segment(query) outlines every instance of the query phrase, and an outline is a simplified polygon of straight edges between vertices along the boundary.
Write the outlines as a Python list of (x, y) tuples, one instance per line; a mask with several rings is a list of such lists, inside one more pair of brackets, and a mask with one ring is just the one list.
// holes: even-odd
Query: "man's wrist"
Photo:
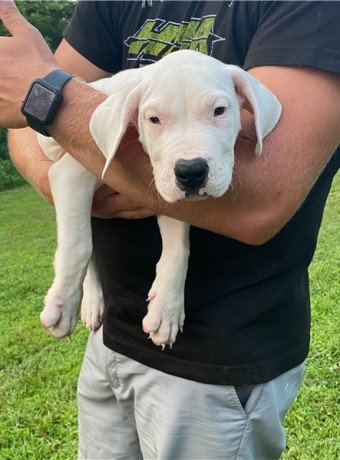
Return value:
[(48, 135), (46, 128), (53, 123), (55, 117), (61, 105), (63, 97), (63, 88), (72, 77), (73, 75), (61, 69), (55, 69), (42, 78), (38, 78), (33, 80), (21, 107), (21, 111), (25, 115), (29, 126), (36, 131), (44, 135)]

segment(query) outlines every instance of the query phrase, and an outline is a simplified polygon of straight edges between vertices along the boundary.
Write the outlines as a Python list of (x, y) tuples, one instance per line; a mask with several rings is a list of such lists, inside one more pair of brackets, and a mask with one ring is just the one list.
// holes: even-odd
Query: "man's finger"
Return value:
[(11, 34), (12, 36), (17, 35), (23, 35), (29, 31), (34, 27), (23, 17), (12, 0), (0, 0), (0, 19), (3, 23), (6, 28)]
[(119, 218), (131, 220), (135, 220), (142, 219), (156, 215), (155, 214), (155, 212), (150, 210), (146, 209), (143, 209), (145, 208), (134, 211), (123, 211), (119, 212), (114, 215), (115, 218)]

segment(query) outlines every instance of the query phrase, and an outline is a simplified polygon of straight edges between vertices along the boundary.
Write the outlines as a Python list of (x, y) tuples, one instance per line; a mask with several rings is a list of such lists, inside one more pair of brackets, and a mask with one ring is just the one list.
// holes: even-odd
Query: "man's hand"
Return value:
[(0, 37), (0, 126), (11, 128), (19, 128), (27, 125), (25, 118), (21, 113), (21, 105), (24, 98), (33, 79), (43, 77), (50, 72), (58, 67), (57, 63), (51, 51), (38, 30), (31, 25), (19, 12), (14, 2), (10, 0), (0, 0), (0, 19), (12, 36), (10, 37)]
[(92, 216), (108, 219), (116, 218), (131, 219), (138, 219), (151, 216), (155, 214), (153, 211), (143, 208), (137, 204), (135, 204), (129, 199), (106, 185), (102, 185), (97, 191), (94, 196), (92, 211)]

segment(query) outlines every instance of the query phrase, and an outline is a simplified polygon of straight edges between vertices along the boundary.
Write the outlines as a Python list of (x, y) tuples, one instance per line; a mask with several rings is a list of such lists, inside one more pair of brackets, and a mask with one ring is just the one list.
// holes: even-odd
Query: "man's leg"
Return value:
[[(135, 416), (141, 449), (144, 460), (202, 460), (273, 460), (279, 458), (285, 446), (285, 434), (281, 423), (296, 395), (303, 376), (303, 364), (269, 382), (253, 387), (250, 396), (245, 388), (240, 389), (229, 386), (203, 384), (171, 376), (143, 365), (116, 353), (120, 385), (119, 394), (122, 398), (133, 392), (135, 401)], [(245, 402), (244, 395), (250, 398)]]
[(303, 364), (269, 382), (249, 388), (235, 388), (231, 386), (203, 384), (172, 376), (148, 367), (110, 350), (103, 345), (101, 330), (90, 336), (79, 383), (80, 459), (133, 460), (141, 457), (140, 449), (145, 460), (220, 460), (277, 460), (285, 447), (285, 437), (282, 422), (296, 395), (302, 379)]
[(136, 460), (142, 458), (140, 451), (134, 416), (133, 401), (127, 400), (123, 402), (117, 400), (115, 390), (119, 384), (117, 373), (115, 354), (102, 344), (102, 327), (98, 331), (90, 334), (78, 384), (79, 430), (79, 459), (92, 460), (96, 459), (115, 460)]
[(285, 432), (282, 425), (283, 420), (290, 408), (298, 392), (302, 381), (304, 369), (304, 363), (270, 381), (264, 384), (262, 393), (256, 406), (249, 414), (243, 437), (242, 437), (237, 455), (237, 460), (255, 460), (259, 459), (264, 460), (279, 459), (286, 445), (286, 441)]

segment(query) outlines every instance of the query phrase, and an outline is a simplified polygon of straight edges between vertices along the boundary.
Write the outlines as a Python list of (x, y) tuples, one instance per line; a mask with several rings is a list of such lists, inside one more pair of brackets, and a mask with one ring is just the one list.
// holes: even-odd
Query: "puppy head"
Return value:
[[(274, 96), (252, 76), (235, 66), (227, 66), (213, 58), (193, 51), (178, 51), (149, 66), (134, 71), (134, 82), (126, 79), (122, 90), (110, 97), (96, 109), (92, 117), (90, 128), (93, 136), (107, 159), (105, 173), (125, 131), (129, 123), (133, 122), (137, 123), (140, 140), (151, 161), (157, 190), (166, 201), (173, 202), (183, 199), (197, 199), (209, 196), (216, 197), (223, 195), (230, 185), (234, 161), (234, 145), (240, 129), (240, 108), (243, 106), (254, 113), (257, 138), (256, 154), (260, 156), (262, 148), (262, 139), (275, 127), (280, 115), (280, 105)], [(112, 78), (114, 83), (115, 78), (130, 72), (126, 71)], [(119, 86), (116, 81), (115, 89)]]

